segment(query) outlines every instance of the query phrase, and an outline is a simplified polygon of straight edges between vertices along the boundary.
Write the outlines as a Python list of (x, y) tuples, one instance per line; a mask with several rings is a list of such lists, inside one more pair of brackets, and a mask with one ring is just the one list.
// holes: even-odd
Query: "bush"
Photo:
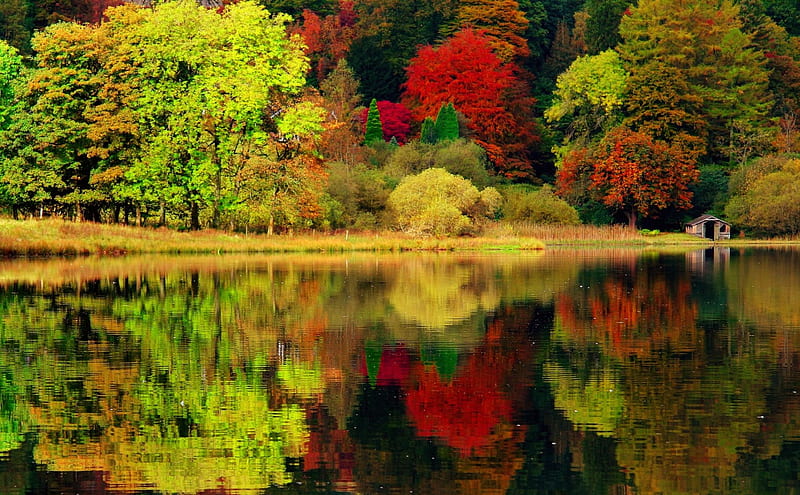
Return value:
[(379, 226), (384, 216), (386, 205), (391, 189), (385, 177), (381, 172), (366, 165), (349, 166), (343, 163), (336, 162), (329, 164), (329, 172), (327, 192), (339, 205), (335, 219), (331, 222), (331, 226), (337, 228), (351, 227), (361, 229), (373, 229)]
[(517, 185), (506, 187), (503, 191), (504, 197), (503, 216), (506, 221), (517, 222), (521, 221), (544, 224), (557, 224), (576, 225), (581, 223), (578, 212), (565, 201), (555, 195), (550, 185), (545, 185), (537, 190), (530, 186)]
[(430, 168), (416, 175), (406, 177), (390, 195), (388, 203), (395, 216), (396, 223), (403, 231), (418, 235), (430, 235), (441, 236), (460, 235), (473, 232), (481, 227), (481, 221), (493, 215), (499, 205), (500, 195), (492, 188), (488, 188), (481, 192), (467, 179), (454, 175), (441, 168)]
[(477, 187), (485, 187), (491, 184), (491, 179), (487, 170), (487, 162), (485, 151), (479, 146), (473, 142), (465, 139), (457, 139), (433, 144), (429, 144), (419, 141), (414, 141), (399, 148), (385, 161), (384, 170), (386, 174), (398, 180), (406, 176), (416, 174), (430, 168), (442, 168), (453, 174), (459, 175), (469, 180)]
[(761, 235), (795, 235), (800, 233), (800, 187), (800, 159), (787, 156), (773, 156), (760, 159), (741, 169), (731, 178), (731, 187), (734, 194), (725, 209), (725, 213), (733, 224), (750, 229)]

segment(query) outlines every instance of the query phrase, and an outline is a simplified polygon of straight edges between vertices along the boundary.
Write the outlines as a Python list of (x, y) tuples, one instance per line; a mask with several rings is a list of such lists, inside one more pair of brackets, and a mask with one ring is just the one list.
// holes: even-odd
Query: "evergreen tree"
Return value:
[(380, 113), (377, 104), (377, 100), (373, 98), (370, 104), (367, 117), (365, 137), (364, 144), (369, 145), (384, 141), (382, 125), (380, 118)]
[(458, 139), (460, 136), (457, 114), (453, 104), (448, 102), (440, 107), (435, 123), (435, 135), (438, 142)]
[(585, 8), (588, 15), (587, 23), (586, 42), (590, 53), (595, 54), (614, 47), (621, 41), (618, 30), (621, 18), (623, 14), (632, 2), (631, 0), (587, 0)]
[(420, 141), (427, 144), (435, 144), (437, 141), (437, 132), (434, 120), (430, 117), (426, 117), (423, 121), (421, 127), (420, 137)]

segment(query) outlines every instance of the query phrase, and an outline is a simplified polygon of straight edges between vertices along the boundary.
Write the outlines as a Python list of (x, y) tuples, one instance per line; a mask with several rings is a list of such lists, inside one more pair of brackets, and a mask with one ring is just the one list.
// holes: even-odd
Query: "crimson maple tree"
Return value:
[(429, 46), (421, 47), (406, 69), (407, 77), (402, 98), (416, 120), (421, 122), (425, 117), (434, 116), (442, 104), (449, 102), (468, 119), (468, 126), (476, 142), (485, 149), (497, 172), (508, 177), (525, 178), (534, 176), (530, 155), (531, 147), (538, 139), (534, 122), (531, 117), (534, 100), (530, 95), (526, 84), (520, 76), (521, 71), (517, 65), (504, 61), (493, 51), (491, 41), (482, 32), (468, 29), (458, 32), (438, 47)]

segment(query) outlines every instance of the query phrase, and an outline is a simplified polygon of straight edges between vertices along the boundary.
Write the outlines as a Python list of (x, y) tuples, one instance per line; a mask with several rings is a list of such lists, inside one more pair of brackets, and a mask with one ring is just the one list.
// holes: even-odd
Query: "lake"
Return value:
[(712, 249), (689, 251), (555, 249), (528, 253), (167, 257), (0, 261), (0, 491), (5, 494), (239, 494), (787, 494), (800, 492), (800, 253), (794, 249)]

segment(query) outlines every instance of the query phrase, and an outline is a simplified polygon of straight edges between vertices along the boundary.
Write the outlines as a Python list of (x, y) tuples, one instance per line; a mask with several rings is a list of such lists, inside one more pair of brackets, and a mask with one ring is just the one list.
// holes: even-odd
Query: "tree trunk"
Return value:
[(197, 201), (191, 202), (190, 226), (190, 230), (200, 230), (199, 213), (199, 207)]
[(137, 204), (135, 208), (135, 220), (136, 226), (142, 227), (142, 212), (141, 205)]
[(164, 227), (162, 226), (166, 226), (166, 208), (165, 201), (161, 200), (160, 203), (159, 208), (159, 226)]
[(632, 229), (636, 229), (637, 218), (637, 214), (635, 209), (631, 208), (631, 210), (625, 212), (625, 214), (628, 220), (628, 227)]

